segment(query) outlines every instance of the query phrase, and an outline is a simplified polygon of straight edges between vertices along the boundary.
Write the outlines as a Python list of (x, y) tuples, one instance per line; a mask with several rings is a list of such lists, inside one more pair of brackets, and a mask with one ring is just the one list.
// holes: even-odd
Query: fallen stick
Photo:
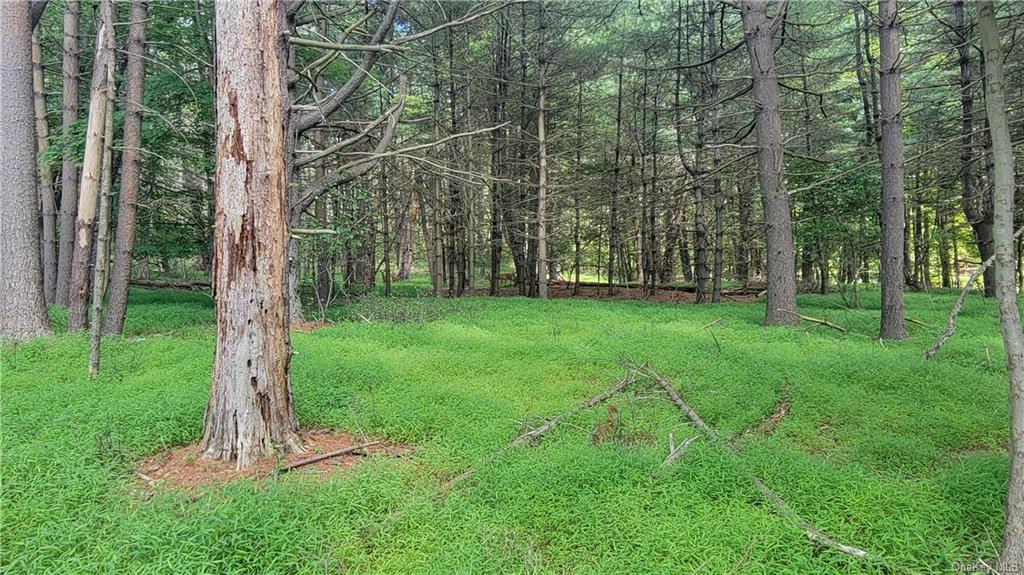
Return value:
[(662, 463), (663, 467), (669, 465), (678, 459), (686, 448), (696, 440), (698, 436), (695, 436), (687, 439), (678, 446), (674, 446), (674, 437), (670, 432), (669, 439), (669, 454)]
[(844, 333), (848, 332), (847, 329), (839, 325), (826, 320), (812, 317), (797, 313), (790, 310), (780, 309), (777, 310), (785, 313), (789, 313), (798, 317), (803, 320), (820, 325), (826, 326)]
[(294, 469), (336, 457), (356, 452), (368, 447), (379, 445), (381, 441), (373, 441), (326, 453), (307, 459), (295, 462), (280, 468), (279, 471), (283, 473)]
[(602, 392), (575, 406), (562, 414), (547, 420), (541, 425), (518, 436), (511, 442), (494, 453), (475, 467), (470, 467), (447, 481), (442, 486), (445, 490), (473, 475), (477, 467), (489, 464), (497, 460), (513, 448), (526, 444), (538, 438), (566, 419), (582, 411), (593, 407), (607, 400), (614, 395), (624, 390), (635, 381), (636, 377), (631, 369), (619, 381)]
[(546, 420), (543, 424), (534, 429), (522, 434), (512, 441), (509, 447), (519, 446), (532, 441), (549, 431), (564, 420), (584, 410), (602, 403), (617, 393), (621, 392), (635, 381), (635, 375), (627, 374), (615, 384), (599, 394), (592, 397), (559, 416)]
[[(867, 552), (855, 547), (839, 543), (800, 516), (776, 493), (755, 475), (751, 475), (751, 480), (756, 489), (786, 517), (792, 521), (804, 531), (809, 540), (823, 546), (829, 547), (845, 553), (859, 557), (869, 557)], [(738, 453), (733, 446), (722, 440), (718, 433), (702, 419), (698, 413), (684, 401), (670, 382), (648, 366), (633, 367), (634, 372), (649, 377), (661, 386), (681, 411), (713, 441), (728, 451), (742, 464)]]

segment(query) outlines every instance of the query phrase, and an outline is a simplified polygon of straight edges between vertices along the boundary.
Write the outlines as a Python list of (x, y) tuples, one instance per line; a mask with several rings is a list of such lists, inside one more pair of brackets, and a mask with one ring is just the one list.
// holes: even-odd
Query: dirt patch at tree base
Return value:
[(237, 470), (233, 462), (223, 462), (204, 458), (197, 443), (162, 452), (144, 460), (137, 470), (138, 477), (150, 487), (162, 486), (190, 490), (200, 487), (223, 484), (244, 479), (259, 479), (273, 476), (285, 468), (333, 452), (349, 449), (353, 451), (296, 467), (286, 473), (320, 476), (326, 476), (336, 471), (351, 468), (371, 456), (402, 456), (415, 451), (412, 446), (358, 437), (343, 431), (331, 429), (314, 429), (300, 433), (306, 451), (299, 453), (293, 453), (281, 458), (267, 458), (244, 470)]

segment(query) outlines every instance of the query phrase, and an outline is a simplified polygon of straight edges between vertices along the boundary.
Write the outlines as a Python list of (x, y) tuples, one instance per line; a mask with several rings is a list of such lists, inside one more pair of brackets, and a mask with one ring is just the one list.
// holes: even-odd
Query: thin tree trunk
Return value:
[(75, 228), (75, 241), (72, 263), (71, 285), (69, 297), (68, 331), (78, 331), (85, 329), (87, 321), (89, 277), (89, 269), (93, 256), (93, 238), (100, 184), (103, 149), (103, 133), (107, 108), (107, 100), (114, 96), (108, 83), (107, 67), (113, 65), (113, 0), (102, 0), (100, 7), (100, 19), (97, 32), (96, 52), (90, 91), (90, 99), (85, 152), (81, 176), (80, 190)]
[(609, 234), (609, 245), (607, 287), (609, 296), (614, 295), (615, 262), (620, 248), (618, 203), (621, 148), (622, 116), (622, 100), (623, 58), (620, 54), (619, 68), (617, 77), (616, 128), (612, 185), (611, 192)]
[[(99, 199), (96, 246), (93, 272), (90, 326), (90, 352), (88, 370), (90, 380), (99, 374), (101, 345), (103, 330), (103, 305), (110, 265), (109, 251), (110, 213), (110, 201), (113, 173), (114, 99), (108, 98), (106, 104), (107, 108), (105, 116), (101, 185)], [(115, 93), (113, 64), (107, 67), (107, 85), (110, 93)]]
[(879, 0), (879, 29), (881, 108), (882, 219), (880, 284), (881, 288), (881, 317), (880, 338), (901, 340), (905, 337), (903, 297), (905, 279), (903, 274), (904, 260), (905, 203), (904, 196), (904, 155), (902, 139), (902, 115), (900, 51), (900, 19), (896, 0)]
[(795, 259), (790, 205), (783, 175), (783, 149), (777, 71), (775, 66), (773, 44), (774, 24), (767, 17), (767, 3), (763, 0), (745, 0), (741, 6), (742, 21), (753, 75), (753, 93), (756, 104), (755, 116), (758, 151), (758, 174), (764, 210), (765, 242), (767, 253), (767, 303), (764, 325), (796, 325), (800, 321), (796, 304), (796, 290)]
[[(61, 190), (59, 247), (56, 287), (56, 304), (61, 305), (68, 305), (73, 254), (78, 197), (79, 169), (71, 146), (64, 145), (63, 150), (63, 159), (61, 173)], [(62, 138), (66, 142), (72, 139), (72, 129), (78, 117), (79, 93), (79, 45), (78, 34), (80, 10), (80, 3), (76, 0), (66, 0), (66, 7), (63, 15), (62, 114)]]
[(725, 200), (722, 190), (720, 168), (721, 164), (720, 127), (719, 85), (717, 60), (719, 49), (719, 40), (715, 21), (719, 5), (713, 0), (709, 4), (706, 21), (710, 63), (708, 67), (709, 90), (708, 97), (711, 107), (710, 116), (711, 140), (714, 147), (712, 154), (712, 189), (714, 197), (715, 226), (714, 231), (714, 251), (712, 273), (712, 303), (720, 303), (722, 299), (722, 278), (724, 270), (724, 220)]
[[(953, 5), (953, 22), (959, 60), (959, 83), (961, 111), (960, 164), (961, 202), (965, 216), (970, 226), (980, 254), (980, 260), (985, 261), (993, 255), (993, 209), (989, 195), (975, 187), (975, 171), (973, 167), (974, 116), (973, 87), (971, 59), (971, 38), (970, 29), (966, 21), (963, 0), (954, 0)], [(986, 297), (995, 297), (994, 267), (990, 266), (983, 273), (984, 293)]]
[[(573, 225), (574, 261), (574, 281), (572, 295), (579, 295), (580, 280), (582, 260), (582, 251), (580, 231), (581, 219), (580, 191), (578, 185), (574, 188), (573, 201), (574, 216)], [(583, 84), (581, 80), (578, 89), (576, 116), (576, 138), (575, 165), (577, 173), (581, 173), (582, 168), (583, 129), (582, 124), (583, 102)]]
[(50, 333), (43, 293), (43, 281), (40, 268), (39, 219), (36, 177), (36, 137), (34, 126), (32, 58), (33, 46), (32, 26), (28, 2), (0, 2), (0, 91), (0, 170), (0, 221), (2, 240), (0, 247), (0, 339), (26, 339)]
[[(56, 295), (57, 250), (56, 225), (56, 210), (54, 194), (54, 177), (48, 162), (38, 162), (38, 186), (42, 216), (41, 259), (45, 303), (54, 303)], [(49, 129), (46, 117), (46, 107), (44, 77), (38, 35), (34, 29), (32, 36), (32, 51), (34, 106), (36, 131), (37, 153), (40, 158), (44, 155), (48, 146)]]
[(1024, 571), (1024, 336), (1014, 282), (1014, 254), (1013, 225), (1015, 182), (1013, 153), (1006, 112), (1005, 90), (1006, 82), (1003, 71), (1003, 52), (1001, 48), (993, 1), (979, 1), (979, 28), (984, 52), (986, 107), (995, 166), (992, 201), (994, 215), (995, 265), (995, 284), (1008, 374), (1010, 403), (1010, 465), (1006, 499), (1003, 547), (999, 563), (999, 571), (1009, 573)]
[(547, 299), (548, 294), (547, 223), (546, 224), (547, 188), (547, 142), (545, 130), (546, 98), (546, 92), (545, 77), (547, 64), (545, 58), (545, 40), (546, 30), (544, 1), (540, 0), (538, 11), (538, 68), (539, 72), (538, 99), (538, 159), (537, 238), (537, 258), (538, 266), (537, 275), (538, 289), (537, 294), (540, 299)]
[(287, 220), (287, 174), (285, 155), (280, 51), (279, 8), (276, 0), (253, 0), (244, 5), (230, 0), (217, 0), (215, 7), (217, 42), (216, 122), (217, 126), (216, 168), (215, 283), (217, 322), (215, 357), (210, 397), (205, 416), (202, 450), (207, 458), (236, 462), (239, 469), (248, 467), (260, 458), (301, 449), (289, 378), (290, 347), (286, 290), (288, 229)]
[(131, 0), (131, 17), (128, 33), (128, 55), (125, 73), (125, 90), (122, 162), (116, 237), (114, 252), (114, 265), (110, 280), (110, 289), (105, 328), (106, 333), (122, 333), (127, 307), (128, 287), (131, 271), (136, 232), (136, 217), (141, 175), (142, 127), (145, 69), (147, 5), (143, 0)]

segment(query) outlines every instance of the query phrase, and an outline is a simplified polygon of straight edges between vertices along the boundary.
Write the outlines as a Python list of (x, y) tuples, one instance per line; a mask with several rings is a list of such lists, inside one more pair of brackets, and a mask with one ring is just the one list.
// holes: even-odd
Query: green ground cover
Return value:
[[(963, 309), (958, 332), (936, 359), (925, 363), (920, 356), (939, 330), (955, 296), (948, 292), (907, 294), (908, 316), (932, 326), (911, 324), (907, 342), (879, 344), (877, 334), (877, 292), (865, 292), (863, 309), (843, 310), (839, 296), (801, 296), (801, 312), (848, 326), (848, 334), (806, 324), (799, 328), (762, 328), (763, 304), (677, 305), (622, 301), (415, 298), (423, 282), (396, 285), (397, 297), (338, 304), (328, 311), (334, 326), (294, 336), (293, 383), (299, 419), (304, 427), (337, 426), (416, 445), (408, 459), (371, 458), (358, 468), (318, 482), (298, 474), (278, 480), (246, 481), (196, 494), (171, 491), (142, 497), (133, 470), (143, 456), (199, 439), (213, 360), (213, 302), (204, 294), (134, 291), (124, 337), (107, 341), (101, 377), (86, 378), (87, 338), (65, 334), (2, 348), (2, 522), (0, 566), (5, 573), (875, 573), (945, 573), (954, 561), (994, 556), (1000, 539), (1006, 477), (1007, 391), (995, 303), (972, 295)], [(690, 403), (725, 436), (737, 436), (771, 414), (786, 384), (792, 408), (770, 436), (739, 440), (739, 461), (706, 440), (696, 440), (675, 465), (662, 467), (668, 432), (681, 439), (698, 434), (671, 405), (640, 387), (611, 401), (619, 408), (627, 440), (593, 444), (589, 435), (607, 414), (603, 406), (574, 417), (534, 445), (512, 450), (442, 496), (438, 485), (504, 447), (528, 422), (558, 414), (616, 381), (627, 361), (646, 361), (673, 381)], [(884, 558), (868, 562), (814, 547), (750, 485), (748, 472), (762, 476), (795, 510), (835, 537)]]

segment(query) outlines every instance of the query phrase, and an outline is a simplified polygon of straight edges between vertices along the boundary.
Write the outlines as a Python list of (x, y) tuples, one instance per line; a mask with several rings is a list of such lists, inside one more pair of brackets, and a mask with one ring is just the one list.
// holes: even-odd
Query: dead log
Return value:
[[(798, 515), (782, 498), (755, 475), (751, 474), (751, 482), (762, 495), (786, 517), (803, 530), (808, 539), (817, 544), (837, 550), (844, 553), (864, 558), (870, 557), (867, 552), (858, 548), (840, 543), (835, 540)], [(683, 400), (670, 381), (665, 378), (648, 366), (631, 366), (635, 373), (649, 377), (665, 390), (671, 400), (687, 417), (695, 425), (705, 433), (707, 437), (734, 456), (739, 463), (743, 466), (738, 453), (734, 447), (722, 439), (718, 433), (702, 419), (698, 413)]]
[(129, 280), (129, 286), (148, 289), (168, 289), (191, 290), (207, 290), (211, 289), (211, 283), (208, 281), (184, 281), (162, 280), (152, 280), (139, 278)]

